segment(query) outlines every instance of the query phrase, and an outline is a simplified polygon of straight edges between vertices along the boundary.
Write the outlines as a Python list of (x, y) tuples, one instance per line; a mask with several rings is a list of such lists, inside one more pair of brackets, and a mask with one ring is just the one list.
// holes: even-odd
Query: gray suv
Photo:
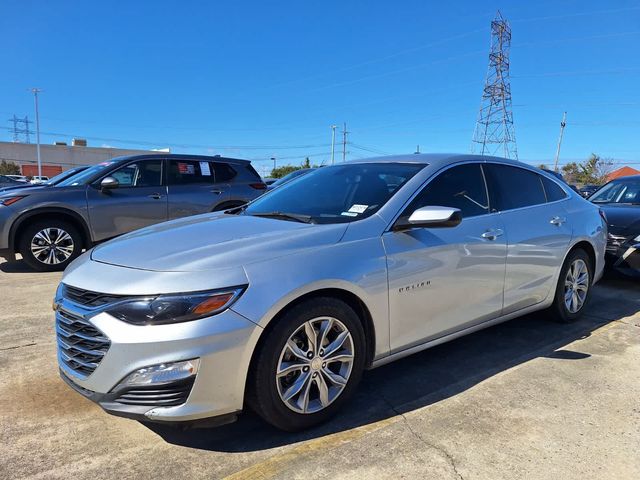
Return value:
[(130, 231), (164, 221), (207, 212), (225, 210), (242, 205), (262, 194), (267, 187), (248, 160), (189, 155), (165, 155), (151, 154), (115, 158), (91, 167), (52, 187), (35, 187), (0, 194), (0, 255), (12, 261), (19, 251), (27, 264), (39, 271), (61, 270), (84, 250), (97, 243)]

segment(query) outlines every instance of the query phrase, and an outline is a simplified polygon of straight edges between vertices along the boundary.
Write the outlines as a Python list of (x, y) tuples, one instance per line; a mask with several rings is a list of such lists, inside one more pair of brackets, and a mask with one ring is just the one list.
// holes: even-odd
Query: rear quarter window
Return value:
[(543, 186), (545, 191), (547, 202), (552, 202), (556, 201), (561, 200), (567, 197), (566, 192), (555, 182), (543, 176), (539, 176), (542, 180)]

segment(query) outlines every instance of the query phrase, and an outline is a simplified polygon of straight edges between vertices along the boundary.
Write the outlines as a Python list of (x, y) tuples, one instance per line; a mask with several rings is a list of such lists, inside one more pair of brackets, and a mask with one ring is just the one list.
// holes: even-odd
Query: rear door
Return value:
[(418, 208), (426, 206), (444, 206), (460, 208), (463, 220), (458, 226), (449, 228), (416, 228), (405, 231), (388, 231), (383, 236), (383, 243), (387, 254), (392, 351), (398, 351), (499, 316), (502, 310), (506, 248), (504, 229), (499, 213), (491, 213), (482, 169), (480, 163), (469, 163), (451, 167), (440, 173), (424, 187), (399, 217), (408, 216)]
[(229, 197), (229, 182), (218, 182), (216, 178), (216, 167), (213, 161), (194, 159), (169, 159), (167, 174), (169, 198), (168, 209), (170, 219), (210, 212), (215, 210), (217, 206), (227, 201)]
[(555, 286), (555, 277), (562, 263), (572, 236), (572, 231), (564, 206), (567, 195), (556, 183), (531, 170), (515, 166), (488, 163), (485, 167), (489, 188), (491, 204), (498, 210), (505, 226), (507, 242), (507, 253), (505, 279), (504, 315), (538, 303), (545, 300)]
[(102, 192), (98, 183), (87, 187), (87, 198), (90, 222), (94, 240), (99, 241), (150, 225), (167, 220), (167, 200), (166, 187), (163, 183), (163, 160), (159, 158), (138, 160), (121, 167), (107, 175), (118, 179), (119, 187)]

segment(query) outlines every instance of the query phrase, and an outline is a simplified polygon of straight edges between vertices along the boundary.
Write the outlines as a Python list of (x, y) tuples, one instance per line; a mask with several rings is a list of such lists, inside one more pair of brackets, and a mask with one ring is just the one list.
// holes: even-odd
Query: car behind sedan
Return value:
[(64, 274), (54, 300), (60, 375), (78, 393), (100, 404), (109, 413), (147, 421), (175, 423), (213, 417), (218, 424), (232, 421), (246, 404), (274, 426), (289, 431), (307, 428), (329, 419), (351, 398), (364, 371), (466, 334), (540, 309), (562, 322), (576, 321), (586, 309), (592, 287), (602, 274), (607, 230), (597, 206), (584, 200), (556, 178), (523, 163), (496, 158), (461, 155), (412, 155), (363, 160), (323, 168), (263, 195), (245, 207), (181, 219), (139, 230), (94, 248), (72, 263)]
[(640, 175), (617, 178), (608, 183), (592, 195), (589, 200), (600, 207), (606, 216), (608, 224), (608, 240), (606, 252), (607, 265), (621, 272), (633, 276), (640, 277)]

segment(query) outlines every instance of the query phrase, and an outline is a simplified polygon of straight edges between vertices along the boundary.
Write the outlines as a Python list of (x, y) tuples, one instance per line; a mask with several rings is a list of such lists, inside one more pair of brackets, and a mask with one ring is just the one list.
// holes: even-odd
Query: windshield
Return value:
[(595, 203), (610, 203), (633, 204), (640, 204), (640, 179), (629, 179), (627, 180), (613, 181), (604, 186), (590, 197), (589, 200)]
[(306, 220), (310, 223), (344, 223), (365, 218), (375, 213), (412, 177), (425, 166), (420, 164), (380, 163), (360, 163), (327, 167), (318, 169), (282, 186), (259, 198), (247, 207), (243, 214), (301, 221)]
[(65, 171), (49, 179), (48, 181), (44, 182), (47, 185), (54, 185), (58, 183), (67, 178), (70, 178), (80, 172), (78, 172), (75, 169), (71, 170)]
[(114, 161), (107, 161), (95, 165), (60, 182), (54, 187), (61, 187), (83, 185), (87, 183), (91, 180), (98, 174), (103, 171), (113, 166), (116, 162)]

